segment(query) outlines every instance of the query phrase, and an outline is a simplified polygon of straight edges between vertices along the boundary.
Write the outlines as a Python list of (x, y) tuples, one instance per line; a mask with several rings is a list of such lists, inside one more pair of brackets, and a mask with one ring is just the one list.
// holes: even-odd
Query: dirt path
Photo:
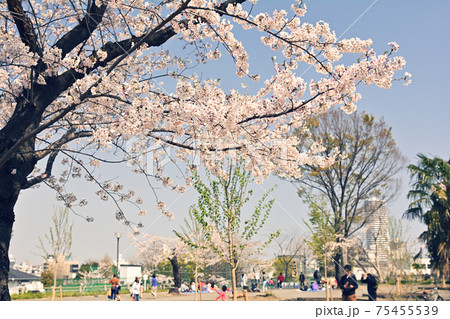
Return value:
[[(248, 297), (249, 301), (271, 301), (294, 300), (326, 300), (326, 291), (309, 292), (301, 291), (297, 289), (272, 289), (272, 295), (266, 296), (262, 293), (248, 293)], [(421, 291), (417, 286), (409, 285), (402, 286), (403, 297), (396, 296), (396, 286), (384, 285), (380, 285), (378, 290), (379, 300), (389, 301), (396, 300), (403, 300), (415, 293), (419, 295)], [(175, 295), (170, 295), (166, 292), (159, 292), (156, 299), (149, 293), (144, 293), (141, 300), (144, 301), (195, 301), (195, 294), (190, 293)], [(106, 294), (102, 295), (94, 296), (67, 297), (62, 300), (66, 301), (108, 301)], [(361, 286), (357, 291), (357, 300), (367, 300), (367, 290), (365, 286)], [(214, 301), (218, 294), (214, 293), (204, 293), (201, 298), (205, 301)], [(440, 290), (439, 293), (445, 300), (450, 300), (450, 290)], [(341, 300), (341, 294), (340, 290), (334, 290), (333, 293), (334, 300)], [(122, 301), (130, 301), (131, 299), (129, 295), (121, 295)], [(50, 298), (44, 298), (42, 299), (35, 299), (32, 301), (50, 301)], [(231, 299), (231, 293), (228, 293), (228, 298)], [(243, 301), (243, 298), (239, 298), (238, 301)], [(197, 294), (198, 298), (200, 298), (200, 294)]]

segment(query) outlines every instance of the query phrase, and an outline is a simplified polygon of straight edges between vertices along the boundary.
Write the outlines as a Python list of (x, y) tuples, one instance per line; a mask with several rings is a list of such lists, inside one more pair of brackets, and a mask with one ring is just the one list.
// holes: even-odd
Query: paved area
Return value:
[[(326, 291), (309, 292), (301, 291), (297, 289), (271, 289), (272, 295), (267, 296), (262, 293), (248, 293), (248, 297), (249, 301), (271, 301), (294, 300), (326, 300)], [(397, 290), (396, 286), (384, 285), (380, 285), (378, 292), (380, 296), (379, 300), (389, 301), (396, 300), (405, 300), (406, 298), (413, 299), (412, 295), (420, 295), (422, 290), (418, 286), (408, 285), (402, 286), (402, 296), (397, 296)], [(141, 301), (195, 301), (195, 294), (191, 293), (175, 295), (170, 295), (166, 292), (158, 292), (156, 300), (150, 293), (144, 293)], [(106, 293), (103, 295), (94, 296), (66, 297), (62, 299), (65, 301), (108, 301)], [(367, 300), (367, 290), (365, 286), (361, 286), (357, 291), (357, 300)], [(205, 301), (213, 301), (219, 295), (216, 293), (202, 293), (201, 298)], [(445, 300), (450, 300), (450, 290), (440, 290), (439, 293)], [(341, 300), (341, 295), (340, 290), (333, 290), (334, 300)], [(131, 301), (130, 295), (121, 294), (121, 301)], [(50, 301), (49, 297), (42, 299), (34, 299), (37, 301)], [(228, 298), (231, 299), (231, 293), (228, 293)], [(199, 301), (200, 299), (200, 294), (196, 294)], [(237, 300), (244, 300), (242, 297)]]

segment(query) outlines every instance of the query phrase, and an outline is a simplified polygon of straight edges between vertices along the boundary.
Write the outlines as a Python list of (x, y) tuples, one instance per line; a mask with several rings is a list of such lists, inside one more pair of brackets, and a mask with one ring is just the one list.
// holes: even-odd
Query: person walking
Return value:
[(117, 292), (118, 294), (118, 289), (117, 289), (119, 284), (120, 284), (118, 277), (117, 279), (117, 274), (114, 274), (112, 279), (111, 277), (110, 281), (109, 279), (109, 284), (111, 284), (111, 300), (116, 300)]
[(268, 281), (266, 277), (265, 272), (262, 272), (262, 290), (264, 293), (267, 289)]
[(358, 283), (357, 283), (355, 275), (351, 273), (351, 266), (349, 265), (345, 265), (344, 267), (345, 275), (341, 277), (340, 284), (341, 285), (339, 285), (342, 290), (342, 300), (345, 301), (356, 301), (356, 290), (358, 287)]
[(367, 284), (367, 289), (369, 297), (368, 298), (369, 301), (376, 301), (377, 299), (377, 293), (378, 283), (376, 277), (369, 273), (365, 274), (363, 274), (362, 277), (361, 282)]
[(154, 274), (152, 275), (151, 290), (151, 294), (152, 294), (154, 299), (156, 299), (157, 295), (156, 296), (157, 286), (156, 274)]
[(241, 279), (240, 282), (242, 290), (245, 290), (247, 287), (247, 278), (246, 274), (242, 273), (241, 275)]
[(140, 286), (141, 288), (140, 282), (140, 278), (138, 277), (136, 277), (135, 280), (131, 286), (130, 290), (132, 299), (135, 301), (139, 301), (141, 294)]
[(305, 285), (305, 276), (302, 271), (299, 276), (300, 288), (299, 286), (300, 290), (303, 290)]
[(284, 280), (284, 278), (281, 272), (280, 273), (277, 278), (277, 286), (278, 288), (282, 288), (282, 284)]

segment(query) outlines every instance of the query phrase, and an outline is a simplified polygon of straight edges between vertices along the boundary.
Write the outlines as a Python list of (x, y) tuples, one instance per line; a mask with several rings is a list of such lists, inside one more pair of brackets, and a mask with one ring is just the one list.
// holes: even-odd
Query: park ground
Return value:
[[(270, 289), (268, 294), (262, 293), (248, 293), (248, 300), (251, 301), (316, 301), (326, 301), (326, 291), (311, 292), (294, 289), (284, 288), (286, 289)], [(410, 300), (418, 300), (417, 297), (421, 295), (424, 288), (430, 289), (432, 286), (425, 287), (416, 285), (403, 285), (401, 288), (401, 294), (399, 295), (396, 286), (388, 285), (380, 285), (378, 291), (379, 301)], [(195, 294), (191, 293), (179, 294), (170, 294), (166, 291), (157, 292), (156, 300), (150, 293), (145, 292), (140, 300), (145, 301), (195, 301)], [(62, 298), (65, 301), (108, 301), (106, 293), (93, 296), (67, 297)], [(366, 287), (362, 285), (357, 291), (357, 301), (367, 300), (367, 291)], [(202, 293), (202, 300), (207, 301), (214, 301), (219, 294), (214, 293)], [(439, 294), (446, 300), (450, 300), (450, 289), (439, 290)], [(341, 300), (341, 291), (338, 289), (332, 291), (334, 300)], [(121, 301), (131, 301), (129, 294), (121, 294)], [(28, 301), (34, 300), (37, 301), (50, 301), (52, 298), (42, 298), (40, 299), (28, 299)], [(229, 301), (231, 298), (231, 291), (228, 294)], [(242, 295), (242, 291), (238, 291), (238, 296)], [(237, 299), (243, 301), (243, 296)], [(200, 294), (197, 294), (198, 299), (200, 299)]]

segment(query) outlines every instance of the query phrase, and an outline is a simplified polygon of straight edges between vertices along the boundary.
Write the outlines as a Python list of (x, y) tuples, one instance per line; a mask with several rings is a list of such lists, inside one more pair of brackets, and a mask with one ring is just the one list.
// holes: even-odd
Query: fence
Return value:
[[(108, 283), (109, 279), (91, 279), (87, 280), (67, 279), (62, 279), (57, 281), (56, 287), (62, 286), (62, 293), (71, 292), (105, 292), (111, 287)], [(46, 292), (52, 292), (52, 286), (47, 286), (49, 287), (45, 287)]]

